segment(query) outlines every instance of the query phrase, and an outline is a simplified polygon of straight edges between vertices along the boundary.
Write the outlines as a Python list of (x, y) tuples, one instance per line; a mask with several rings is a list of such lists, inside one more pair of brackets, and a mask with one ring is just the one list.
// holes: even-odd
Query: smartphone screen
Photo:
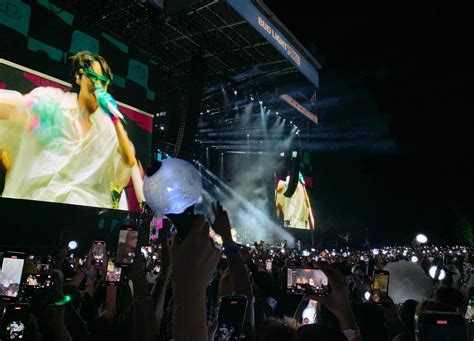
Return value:
[(372, 285), (373, 295), (373, 299), (376, 303), (377, 302), (382, 298), (388, 296), (389, 280), (389, 273), (388, 271), (378, 270), (374, 270), (373, 280)]
[(122, 268), (118, 266), (117, 266), (112, 262), (108, 262), (107, 266), (106, 279), (106, 283), (116, 283), (120, 281), (121, 274)]
[(417, 317), (416, 323), (418, 338), (419, 341), (439, 340), (468, 340), (468, 335), (466, 323), (464, 319), (461, 315), (454, 313), (426, 312)]
[(9, 300), (17, 298), (19, 293), (21, 279), (23, 270), (25, 254), (21, 253), (13, 252), (7, 252), (4, 257), (2, 266), (0, 274), (1, 281), (0, 285), (1, 289), (0, 291), (0, 295)]
[(105, 252), (105, 242), (103, 241), (94, 241), (92, 251), (92, 255), (95, 263), (98, 264), (102, 263), (104, 258)]
[(218, 326), (214, 340), (239, 340), (243, 326), (247, 305), (247, 298), (244, 296), (221, 296), (218, 317)]
[(24, 339), (25, 335), (25, 330), (26, 320), (29, 310), (29, 304), (11, 304), (7, 306), (3, 324), (4, 328), (2, 332), (3, 339), (8, 340), (20, 340)]
[(470, 295), (467, 308), (465, 314), (465, 319), (466, 319), (468, 323), (472, 323), (474, 320), (474, 297), (472, 294), (472, 289), (471, 287), (470, 294)]
[(28, 274), (26, 278), (26, 283), (27, 287), (30, 287), (36, 289), (42, 289), (51, 287), (53, 284), (53, 279), (52, 275), (48, 274)]
[(329, 291), (329, 287), (328, 280), (326, 276), (322, 271), (317, 269), (301, 268), (287, 268), (287, 279), (286, 288), (288, 293), (313, 295), (320, 296), (324, 296), (328, 295)]
[(271, 272), (272, 270), (272, 259), (267, 259), (266, 262), (266, 271)]
[(118, 245), (116, 261), (118, 265), (119, 264), (127, 265), (132, 263), (133, 261), (138, 240), (138, 230), (131, 228), (122, 228), (120, 231)]
[(317, 322), (318, 306), (318, 302), (310, 299), (301, 314), (301, 323), (304, 324), (314, 324)]
[(465, 319), (470, 323), (472, 323), (474, 320), (474, 302), (471, 301), (467, 307), (465, 315)]

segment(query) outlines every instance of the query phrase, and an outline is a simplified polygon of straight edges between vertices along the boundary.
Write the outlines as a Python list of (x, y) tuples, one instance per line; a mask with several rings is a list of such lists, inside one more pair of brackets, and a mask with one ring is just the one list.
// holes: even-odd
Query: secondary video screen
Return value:
[[(312, 203), (308, 191), (312, 186), (311, 169), (308, 152), (303, 154), (302, 162), (300, 162), (300, 152), (294, 151), (288, 155), (281, 153), (280, 165), (275, 178), (275, 212), (276, 218), (280, 225), (287, 228), (305, 229), (309, 230), (315, 228), (314, 218), (312, 208)], [(291, 179), (291, 176), (296, 177), (295, 173), (290, 172), (295, 162), (300, 163), (297, 179)], [(290, 189), (290, 182), (296, 182), (296, 187), (292, 194)], [(296, 161), (290, 161), (295, 158)]]

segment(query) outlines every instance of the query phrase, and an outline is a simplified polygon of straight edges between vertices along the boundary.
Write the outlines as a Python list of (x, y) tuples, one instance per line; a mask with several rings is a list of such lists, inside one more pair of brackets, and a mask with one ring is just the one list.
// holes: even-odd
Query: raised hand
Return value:
[(344, 278), (337, 268), (324, 262), (319, 262), (318, 265), (319, 269), (323, 271), (326, 275), (331, 288), (331, 293), (326, 297), (309, 297), (323, 304), (338, 318), (340, 324), (341, 330), (348, 329), (355, 329), (356, 327), (355, 320), (351, 308), (347, 289), (344, 280)]
[(214, 215), (214, 221), (211, 225), (214, 231), (222, 237), (224, 245), (227, 244), (232, 243), (231, 227), (227, 212), (223, 208), (219, 201), (215, 201), (217, 202), (212, 203), (212, 207)]
[(171, 274), (173, 281), (173, 285), (185, 287), (191, 291), (203, 291), (206, 287), (211, 279), (220, 257), (220, 251), (215, 248), (209, 237), (209, 225), (202, 215), (197, 215), (189, 233), (185, 240), (181, 242), (176, 237), (170, 250), (171, 260)]

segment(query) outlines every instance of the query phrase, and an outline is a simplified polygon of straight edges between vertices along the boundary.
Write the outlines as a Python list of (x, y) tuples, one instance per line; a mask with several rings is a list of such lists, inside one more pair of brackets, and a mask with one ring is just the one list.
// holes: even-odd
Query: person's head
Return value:
[(98, 105), (94, 93), (96, 86), (100, 86), (106, 91), (110, 91), (110, 83), (112, 80), (112, 73), (110, 67), (103, 57), (86, 51), (81, 51), (70, 57), (71, 60), (72, 92), (78, 93), (78, 98), (84, 103), (86, 110), (92, 113), (96, 110)]
[(439, 287), (434, 294), (434, 300), (441, 303), (448, 305), (454, 308), (455, 309), (460, 309), (463, 305), (463, 295), (457, 290), (453, 288), (447, 287)]
[(322, 325), (316, 324), (309, 324), (303, 326), (298, 329), (292, 340), (293, 341), (308, 341), (312, 340), (325, 341), (343, 341), (347, 340), (344, 334), (339, 330), (335, 328), (330, 328)]
[(400, 320), (403, 326), (409, 331), (413, 332), (415, 327), (415, 319), (414, 319), (418, 303), (416, 300), (410, 299), (403, 303), (400, 309), (399, 314)]
[(385, 327), (385, 319), (383, 311), (375, 304), (369, 303), (365, 303), (355, 306), (355, 316), (362, 336), (364, 340), (375, 340), (380, 341), (387, 340), (387, 337)]
[(267, 341), (291, 341), (295, 333), (299, 326), (296, 320), (290, 318), (276, 319), (272, 318), (266, 322), (266, 325), (259, 331), (258, 340)]
[[(86, 51), (81, 51), (70, 57), (71, 63), (71, 76), (72, 92), (80, 93), (82, 86), (81, 84), (84, 77), (91, 81), (90, 83), (96, 82), (104, 88), (105, 91), (110, 90), (110, 83), (113, 78), (112, 72), (106, 60), (102, 56)], [(94, 74), (104, 77), (109, 80), (108, 85), (105, 79), (99, 79)], [(85, 72), (85, 71), (90, 70), (95, 73)]]

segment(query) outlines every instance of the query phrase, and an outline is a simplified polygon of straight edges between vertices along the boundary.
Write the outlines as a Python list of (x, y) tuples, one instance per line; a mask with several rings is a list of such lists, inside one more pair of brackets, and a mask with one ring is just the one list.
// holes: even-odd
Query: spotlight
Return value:
[(292, 120), (291, 122), (290, 120), (290, 124), (293, 124)]
[(208, 109), (207, 108), (206, 113), (210, 113), (210, 110)]
[(248, 137), (251, 135), (247, 134), (247, 138)]
[(418, 257), (414, 255), (414, 256), (411, 257), (411, 262), (415, 263), (418, 262)]
[(310, 252), (306, 250), (303, 250), (302, 252), (302, 256), (306, 257), (310, 255)]
[(379, 254), (379, 250), (377, 249), (373, 249), (372, 251), (373, 255), (378, 255)]
[(166, 128), (162, 125), (158, 128), (160, 128), (160, 130), (164, 130)]
[(283, 247), (281, 250), (281, 253), (285, 254), (283, 253), (285, 253), (285, 249)]
[(236, 97), (238, 93), (237, 90), (234, 90), (234, 94)]
[(250, 246), (250, 244), (248, 243), (246, 243), (246, 247), (249, 248)]
[(263, 101), (259, 100), (259, 104), (263, 104)]
[(422, 234), (418, 234), (416, 237), (416, 241), (421, 244), (427, 243), (428, 239), (426, 236), (427, 235)]
[(254, 101), (254, 99), (253, 95), (250, 95), (251, 102), (252, 101)]
[(203, 114), (203, 112), (200, 112), (201, 117)]
[(296, 135), (299, 135), (299, 131), (296, 131)]
[(311, 248), (311, 251), (314, 252), (317, 250), (315, 248)]
[(78, 244), (76, 241), (73, 240), (68, 243), (68, 248), (71, 250), (73, 250), (77, 248)]
[(364, 297), (366, 301), (369, 301), (371, 296), (371, 293), (368, 291), (367, 290), (364, 294)]

